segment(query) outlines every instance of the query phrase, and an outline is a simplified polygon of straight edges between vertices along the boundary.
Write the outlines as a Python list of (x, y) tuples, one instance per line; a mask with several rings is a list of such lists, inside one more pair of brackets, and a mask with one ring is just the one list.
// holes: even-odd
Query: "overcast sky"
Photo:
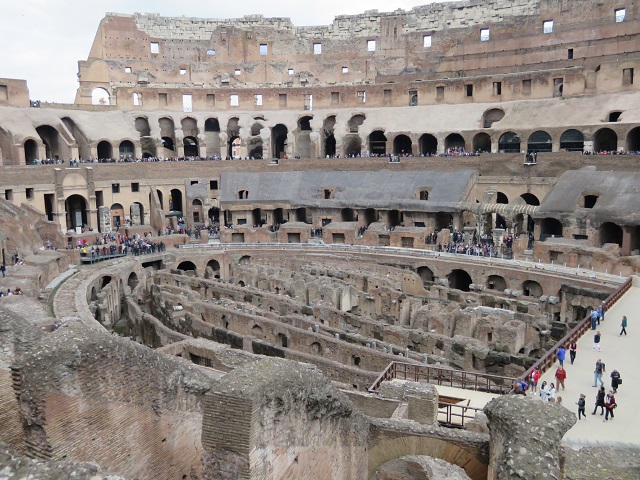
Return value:
[(27, 79), (31, 99), (56, 102), (72, 103), (77, 89), (77, 61), (86, 60), (99, 23), (107, 11), (122, 13), (158, 13), (165, 16), (188, 16), (208, 18), (235, 18), (250, 14), (262, 14), (268, 17), (290, 17), (296, 26), (330, 24), (336, 15), (361, 13), (367, 10), (393, 11), (399, 8), (406, 9), (429, 3), (433, 0), (328, 0), (312, 1), (290, 0), (244, 0), (240, 1), (204, 0), (114, 0), (103, 2), (92, 0), (8, 0), (3, 2), (0, 18), (0, 78)]

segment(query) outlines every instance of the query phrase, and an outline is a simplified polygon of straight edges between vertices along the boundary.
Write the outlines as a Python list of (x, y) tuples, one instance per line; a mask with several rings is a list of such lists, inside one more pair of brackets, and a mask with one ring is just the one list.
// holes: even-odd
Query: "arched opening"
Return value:
[(163, 146), (163, 148), (172, 152), (175, 152), (175, 147), (173, 139), (168, 137), (161, 137), (161, 142)]
[(220, 221), (220, 209), (216, 207), (213, 207), (208, 210), (208, 217), (211, 223), (219, 223)]
[(287, 142), (288, 130), (286, 126), (282, 124), (278, 124), (272, 128), (272, 133), (273, 155), (274, 158), (283, 158), (286, 156)]
[(616, 244), (622, 247), (623, 236), (623, 232), (622, 228), (618, 225), (612, 222), (605, 222), (600, 226), (599, 231), (600, 245), (601, 247), (607, 244)]
[(311, 154), (312, 144), (310, 135), (312, 130), (310, 123), (313, 117), (309, 116), (303, 116), (298, 121), (298, 126), (295, 138), (295, 153), (298, 158), (310, 158)]
[(286, 335), (279, 332), (277, 336), (279, 345), (283, 348), (288, 348), (288, 339)]
[(344, 155), (347, 157), (357, 157), (361, 155), (362, 145), (361, 138), (357, 135), (346, 135), (344, 141), (343, 147)]
[(563, 233), (563, 227), (562, 223), (558, 220), (554, 218), (544, 218), (541, 223), (540, 233), (540, 240), (544, 240), (549, 237), (562, 237)]
[(364, 212), (365, 223), (368, 228), (372, 223), (374, 223), (378, 221), (378, 214), (376, 210), (372, 208), (367, 208)]
[(504, 118), (505, 113), (502, 109), (498, 108), (494, 108), (486, 111), (483, 117), (483, 128), (491, 128), (494, 123), (498, 122)]
[[(160, 208), (164, 210), (163, 195), (162, 190), (156, 189), (156, 191)], [(151, 191), (149, 197), (150, 201), (150, 205), (152, 205), (153, 204), (152, 199), (152, 195)]]
[(394, 138), (393, 144), (393, 148), (394, 154), (399, 155), (413, 155), (412, 148), (412, 142), (410, 138), (406, 135), (399, 135)]
[(261, 337), (263, 333), (263, 331), (262, 327), (256, 324), (252, 328), (252, 335), (256, 337)]
[(522, 283), (522, 291), (524, 296), (540, 298), (543, 294), (543, 290), (541, 286), (538, 282), (532, 280), (528, 280)]
[(257, 208), (252, 210), (252, 224), (255, 226), (261, 226), (265, 224), (266, 222), (262, 217), (262, 210), (259, 208)]
[(596, 152), (602, 152), (617, 151), (617, 142), (618, 140), (617, 135), (612, 129), (608, 128), (602, 128), (595, 133), (593, 137), (593, 150)]
[(471, 291), (470, 290), (470, 285), (472, 284), (472, 280), (468, 272), (464, 270), (460, 269), (454, 269), (448, 276), (449, 288), (455, 289), (467, 292)]
[(397, 210), (391, 210), (387, 212), (387, 225), (389, 228), (393, 228), (401, 224), (402, 222), (402, 214)]
[(25, 163), (28, 165), (33, 164), (34, 160), (39, 159), (38, 150), (38, 146), (34, 139), (30, 139), (25, 141), (24, 145), (25, 159)]
[(640, 152), (640, 127), (636, 127), (629, 131), (627, 138), (627, 151), (634, 152)]
[(358, 133), (359, 129), (359, 128), (364, 122), (366, 118), (363, 114), (358, 114), (351, 117), (347, 124), (348, 125), (348, 129), (350, 133)]
[(207, 118), (204, 125), (205, 132), (220, 132), (220, 127), (219, 122), (217, 118)]
[(422, 266), (417, 268), (417, 273), (420, 277), (424, 285), (425, 284), (434, 282), (435, 277), (433, 272), (429, 267), (425, 266)]
[(127, 284), (131, 291), (132, 291), (138, 286), (139, 282), (138, 275), (134, 272), (132, 272), (129, 276), (127, 282)]
[(436, 137), (430, 134), (423, 134), (419, 139), (420, 154), (426, 156), (435, 155), (437, 154), (438, 144)]
[(99, 159), (109, 159), (113, 158), (113, 149), (112, 144), (108, 141), (100, 141), (97, 146), (97, 155)]
[(169, 197), (169, 207), (170, 211), (184, 212), (183, 207), (182, 194), (181, 190), (177, 189), (171, 189)]
[(228, 138), (227, 147), (227, 157), (233, 159), (237, 159), (241, 158), (240, 148), (242, 142), (239, 136), (232, 136)]
[(334, 135), (334, 131), (336, 122), (336, 117), (337, 116), (333, 115), (326, 118), (323, 123), (323, 127), (322, 132), (324, 140), (324, 155), (328, 157), (332, 157), (336, 155), (336, 140)]
[(199, 223), (204, 222), (203, 209), (202, 201), (199, 199), (194, 199), (192, 202), (192, 216), (194, 224), (198, 224)]
[(127, 159), (135, 157), (134, 144), (130, 140), (125, 140), (120, 143), (119, 148), (119, 153), (120, 159)]
[(130, 206), (130, 212), (131, 225), (144, 225), (144, 206), (139, 202), (133, 202)]
[(456, 133), (452, 133), (445, 138), (445, 152), (450, 153), (453, 151), (464, 151), (466, 146), (464, 138), (460, 134)]
[(246, 265), (250, 264), (251, 256), (245, 255), (240, 258), (238, 262), (239, 265)]
[(160, 130), (160, 134), (163, 148), (169, 151), (164, 153), (170, 155), (175, 152), (175, 127), (174, 123), (172, 119), (168, 117), (163, 117), (158, 120)]
[(298, 129), (301, 131), (312, 131), (312, 127), (311, 127), (310, 123), (313, 118), (312, 116), (302, 116), (298, 121)]
[(500, 136), (498, 144), (499, 152), (504, 153), (520, 153), (520, 139), (518, 135), (514, 132), (509, 131), (504, 133)]
[(123, 224), (125, 219), (123, 206), (119, 203), (115, 203), (110, 206), (111, 225), (113, 229), (117, 230)]
[(199, 156), (199, 150), (198, 141), (196, 137), (188, 136), (183, 139), (184, 153), (184, 157), (195, 157)]
[(180, 270), (187, 272), (187, 271), (191, 271), (196, 272), (196, 266), (193, 262), (189, 261), (183, 261), (178, 265), (177, 269)]
[(527, 153), (538, 152), (552, 152), (552, 140), (550, 135), (544, 131), (540, 130), (533, 133), (529, 136), (527, 147)]
[(341, 210), (341, 221), (346, 222), (353, 222), (357, 220), (357, 215), (354, 209), (349, 208), (345, 208)]
[(107, 90), (99, 87), (92, 90), (92, 105), (100, 105), (105, 106), (110, 105), (110, 96)]
[(486, 288), (490, 290), (503, 291), (507, 289), (507, 285), (506, 281), (503, 276), (495, 275), (490, 275), (487, 279), (486, 284)]
[(525, 193), (520, 196), (523, 199), (527, 205), (539, 206), (540, 202), (536, 195), (535, 195), (531, 193)]
[(296, 209), (295, 214), (296, 222), (308, 223), (307, 212), (306, 208), (304, 207), (300, 207)]
[(437, 212), (435, 215), (435, 230), (438, 231), (444, 229), (452, 229), (453, 225), (453, 215), (449, 213), (445, 212)]
[(139, 117), (135, 119), (135, 129), (139, 132), (140, 136), (140, 141), (142, 153), (143, 158), (156, 157), (156, 139), (151, 137), (151, 129), (147, 118), (143, 117)]
[(196, 119), (192, 117), (186, 117), (181, 121), (182, 133), (184, 137), (198, 137), (199, 132)]
[(321, 344), (317, 342), (314, 342), (310, 345), (310, 349), (313, 354), (318, 355), (322, 355), (323, 351)]
[(72, 195), (65, 200), (66, 219), (67, 229), (72, 229), (81, 228), (87, 224), (87, 201), (83, 196), (75, 194), (77, 195)]
[(207, 267), (212, 269), (213, 277), (216, 278), (220, 278), (220, 274), (221, 268), (220, 264), (217, 260), (213, 259), (207, 263)]
[(371, 133), (368, 138), (369, 146), (369, 150), (372, 155), (378, 155), (382, 156), (386, 155), (386, 146), (387, 138), (384, 133), (384, 132), (380, 130), (376, 130)]
[(36, 130), (42, 141), (45, 147), (45, 155), (47, 159), (57, 159), (64, 158), (61, 149), (61, 142), (59, 132), (53, 127), (49, 125), (43, 125), (36, 128)]
[(249, 138), (248, 145), (248, 154), (250, 158), (255, 159), (262, 159), (264, 154), (263, 149), (263, 139), (259, 136), (254, 136)]
[(273, 223), (278, 224), (282, 224), (286, 222), (286, 221), (284, 217), (284, 210), (281, 208), (275, 208), (273, 212)]
[(496, 203), (499, 204), (507, 204), (509, 203), (507, 195), (502, 192), (497, 192), (496, 197)]
[(575, 129), (570, 129), (564, 132), (563, 132), (560, 138), (560, 151), (578, 151), (582, 152), (584, 149), (584, 135), (579, 131)]
[(491, 137), (486, 133), (479, 133), (474, 136), (473, 141), (473, 151), (477, 153), (490, 152), (491, 150)]
[(357, 367), (361, 366), (361, 358), (357, 355), (352, 355), (352, 362), (353, 366), (357, 366)]

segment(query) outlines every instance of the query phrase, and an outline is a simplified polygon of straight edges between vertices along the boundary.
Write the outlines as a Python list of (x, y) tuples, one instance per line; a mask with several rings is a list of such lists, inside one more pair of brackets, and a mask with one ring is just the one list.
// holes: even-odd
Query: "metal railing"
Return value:
[(441, 426), (460, 428), (464, 428), (465, 422), (474, 418), (477, 412), (481, 411), (483, 409), (479, 408), (443, 402), (439, 402), (438, 417), (438, 421)]
[[(581, 321), (569, 332), (551, 349), (527, 370), (519, 379), (526, 382), (534, 368), (538, 368), (541, 374), (548, 370), (555, 362), (557, 358), (557, 349), (579, 339), (586, 332), (591, 329), (591, 316), (588, 315)], [(604, 301), (606, 310), (608, 310), (632, 287), (633, 277), (629, 277), (622, 286), (615, 291)]]
[(390, 363), (369, 388), (368, 392), (375, 393), (384, 381), (396, 379), (418, 382), (422, 381), (430, 384), (470, 390), (502, 394), (510, 392), (512, 388), (516, 378), (457, 370), (447, 368), (398, 362), (394, 361)]

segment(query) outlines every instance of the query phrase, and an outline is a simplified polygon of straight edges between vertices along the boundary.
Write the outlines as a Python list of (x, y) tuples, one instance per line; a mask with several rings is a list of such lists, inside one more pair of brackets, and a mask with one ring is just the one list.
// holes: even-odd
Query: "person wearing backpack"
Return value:
[(617, 389), (620, 384), (622, 384), (622, 380), (619, 372), (615, 369), (614, 369), (610, 375), (611, 379), (611, 387), (613, 391), (614, 395), (615, 394), (617, 393)]

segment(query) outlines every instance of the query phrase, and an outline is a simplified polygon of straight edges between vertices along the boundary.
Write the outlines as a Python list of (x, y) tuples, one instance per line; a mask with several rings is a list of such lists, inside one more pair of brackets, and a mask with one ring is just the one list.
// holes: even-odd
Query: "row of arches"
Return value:
[[(453, 269), (450, 273), (446, 275), (450, 288), (468, 292), (473, 282), (471, 275), (465, 269)], [(544, 293), (542, 287), (539, 282), (532, 280), (527, 280), (518, 285), (524, 296), (533, 297), (541, 297)], [(508, 282), (502, 275), (490, 275), (485, 279), (484, 287), (490, 290), (503, 291), (508, 288)], [(424, 283), (433, 283), (436, 279), (434, 272), (427, 266), (422, 266), (417, 268), (416, 272)]]

